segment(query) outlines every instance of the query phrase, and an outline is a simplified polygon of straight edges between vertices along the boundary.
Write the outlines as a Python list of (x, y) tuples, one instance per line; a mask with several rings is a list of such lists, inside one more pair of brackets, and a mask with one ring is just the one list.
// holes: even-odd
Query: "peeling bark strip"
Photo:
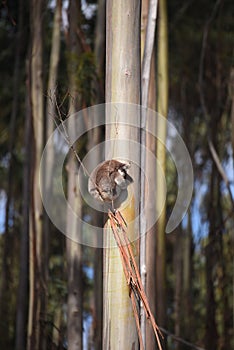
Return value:
[(150, 309), (149, 303), (143, 287), (140, 275), (134, 256), (129, 239), (126, 232), (127, 224), (120, 212), (116, 210), (113, 214), (110, 210), (108, 214), (111, 227), (114, 237), (119, 249), (124, 272), (129, 289), (129, 297), (131, 298), (132, 306), (136, 323), (138, 334), (140, 346), (140, 350), (144, 350), (143, 340), (140, 327), (140, 323), (137, 308), (137, 303), (141, 300), (147, 318), (151, 324), (156, 338), (159, 350), (162, 350), (161, 342), (159, 336), (163, 337), (158, 326)]

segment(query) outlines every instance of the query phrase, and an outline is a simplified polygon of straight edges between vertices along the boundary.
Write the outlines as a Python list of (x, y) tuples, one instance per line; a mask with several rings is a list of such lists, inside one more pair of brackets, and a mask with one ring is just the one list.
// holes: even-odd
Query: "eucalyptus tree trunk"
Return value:
[[(66, 244), (67, 267), (68, 287), (67, 312), (67, 332), (68, 350), (77, 350), (82, 349), (82, 337), (83, 333), (82, 320), (83, 320), (82, 315), (83, 310), (82, 303), (83, 299), (82, 280), (82, 252), (81, 245), (67, 237)], [(69, 205), (71, 206), (78, 216), (81, 216), (81, 207), (79, 191), (76, 191), (77, 177), (77, 164), (73, 154), (70, 154), (67, 166), (68, 178), (68, 184), (67, 193)], [(67, 231), (74, 240), (77, 235), (78, 230), (82, 230), (77, 220), (70, 217), (68, 211), (67, 218)]]
[[(122, 102), (140, 104), (140, 0), (111, 0), (107, 2), (107, 27), (106, 31), (107, 35), (106, 64), (106, 102)], [(129, 289), (126, 282), (118, 249), (113, 247), (104, 249), (104, 320), (103, 349), (138, 349), (138, 339), (134, 317), (129, 296)], [(131, 146), (130, 141), (140, 142), (139, 131), (136, 127), (134, 130), (125, 126), (121, 125), (121, 122), (129, 122), (132, 118), (136, 120), (136, 125), (139, 125), (140, 119), (140, 113), (131, 114), (131, 108), (127, 105), (117, 105), (107, 106), (106, 115), (106, 123), (112, 123), (112, 125), (106, 125), (106, 140), (113, 139), (108, 148), (109, 153), (107, 159), (118, 157), (124, 151), (124, 157), (131, 160)], [(124, 209), (125, 202), (118, 208), (128, 223), (134, 219), (139, 213), (139, 171), (133, 166), (130, 173), (134, 180), (133, 189), (133, 194), (128, 204)], [(140, 230), (137, 222), (135, 226), (130, 224), (128, 227), (128, 234), (130, 241), (134, 236), (136, 230)], [(109, 228), (109, 234), (105, 235), (105, 246), (109, 246), (114, 241), (110, 238), (112, 234)], [(126, 139), (127, 146), (122, 143), (122, 150), (118, 139)], [(140, 152), (137, 153), (138, 161), (140, 165)], [(136, 260), (138, 260), (138, 254), (136, 249)]]
[(43, 264), (44, 264), (42, 252), (43, 250), (43, 239), (42, 220), (43, 214), (41, 198), (39, 186), (39, 170), (43, 144), (43, 128), (44, 106), (44, 95), (42, 74), (43, 70), (43, 65), (42, 58), (43, 54), (42, 31), (43, 6), (44, 0), (33, 0), (31, 3), (31, 47), (30, 68), (31, 72), (31, 93), (32, 115), (32, 145), (33, 153), (32, 176), (32, 189), (30, 221), (30, 266), (29, 264), (30, 271), (29, 275), (30, 281), (29, 311), (28, 334), (28, 349), (39, 350), (41, 337), (43, 332), (41, 318), (44, 317), (45, 312), (42, 308), (44, 303), (45, 289), (43, 272), (44, 270)]
[(29, 214), (31, 183), (31, 158), (32, 131), (31, 114), (30, 93), (29, 84), (28, 60), (27, 63), (26, 68), (28, 80), (27, 78), (26, 111), (25, 125), (24, 146), (24, 156), (25, 158), (23, 172), (23, 191), (22, 228), (20, 246), (20, 256), (19, 279), (18, 295), (17, 304), (18, 304), (16, 318), (16, 332), (15, 349), (17, 350), (26, 349), (27, 337), (28, 304), (28, 288), (29, 258)]
[[(167, 9), (166, 0), (159, 0), (158, 23), (158, 44), (157, 48), (158, 54), (157, 79), (157, 112), (164, 117), (167, 118), (168, 110), (168, 45), (167, 22)], [(159, 325), (164, 327), (166, 322), (166, 269), (165, 265), (166, 261), (165, 252), (165, 231), (166, 209), (165, 206), (158, 220), (157, 225), (156, 252), (156, 302), (157, 318)], [(165, 146), (166, 142), (166, 135), (167, 131), (164, 123), (160, 123), (160, 119), (158, 119), (157, 128), (159, 134), (162, 142), (158, 141), (156, 148), (157, 160), (161, 166), (163, 173), (166, 174), (166, 150)], [(164, 187), (162, 183), (163, 178), (156, 174), (156, 187), (157, 191), (156, 196), (156, 210), (158, 211), (165, 197), (164, 191)]]
[[(94, 255), (94, 305), (93, 336), (93, 345), (95, 350), (102, 350), (103, 311), (103, 248), (95, 248)], [(94, 50), (96, 65), (96, 69), (98, 77), (96, 85), (96, 96), (95, 103), (99, 104), (104, 102), (105, 80), (103, 71), (105, 58), (105, 22), (106, 4), (106, 0), (98, 0), (98, 6), (97, 19), (95, 31), (95, 45)], [(102, 142), (104, 138), (101, 128), (94, 128), (96, 129), (89, 130), (88, 137), (89, 138), (88, 145), (89, 150)], [(104, 222), (103, 213), (96, 210), (92, 214), (94, 225), (99, 226)], [(100, 151), (94, 155), (98, 158), (97, 163), (101, 163), (101, 155)]]
[[(193, 243), (192, 220), (192, 214), (190, 208), (187, 214), (188, 219), (187, 222), (187, 226), (183, 234), (183, 240), (182, 244), (183, 248), (183, 252), (182, 256), (183, 262), (183, 291), (182, 295), (183, 305), (182, 320), (181, 325), (183, 328), (183, 335), (185, 339), (191, 338), (190, 332), (193, 327), (192, 306), (192, 275), (193, 253)], [(187, 97), (187, 93), (186, 78), (181, 81), (181, 103), (183, 111), (184, 116), (183, 129), (183, 138), (189, 151), (191, 142), (191, 119), (189, 115), (189, 111)]]
[[(9, 304), (11, 303), (10, 282), (12, 279), (11, 259), (10, 255), (11, 247), (11, 234), (9, 224), (13, 219), (10, 214), (14, 210), (10, 210), (12, 203), (12, 199), (14, 184), (14, 149), (16, 141), (16, 120), (18, 112), (19, 98), (19, 87), (21, 75), (20, 67), (22, 54), (22, 46), (23, 42), (22, 38), (23, 18), (23, 2), (19, 1), (18, 20), (18, 28), (14, 45), (15, 47), (15, 56), (13, 78), (12, 105), (9, 127), (9, 140), (8, 151), (9, 157), (7, 173), (7, 181), (5, 215), (5, 228), (3, 238), (3, 248), (1, 272), (0, 297), (0, 347), (8, 347), (10, 339), (9, 334), (10, 313), (9, 308)], [(23, 327), (25, 327), (25, 323), (24, 321)]]
[(218, 178), (214, 162), (211, 167), (209, 190), (208, 214), (209, 226), (209, 231), (208, 242), (205, 248), (205, 255), (206, 261), (205, 265), (206, 283), (206, 311), (205, 344), (205, 348), (218, 349), (218, 334), (216, 316), (216, 309), (214, 273), (213, 272), (215, 264), (216, 264), (217, 256), (216, 240), (217, 214), (215, 211), (216, 205), (216, 193)]
[[(145, 253), (146, 277), (145, 286), (146, 294), (150, 303), (151, 310), (154, 316), (156, 316), (155, 301), (155, 265), (156, 247), (155, 226), (148, 230), (145, 238), (146, 242), (145, 245), (146, 255)], [(153, 50), (151, 62), (150, 75), (148, 98), (148, 107), (156, 111), (156, 78), (155, 47)], [(142, 59), (143, 59), (145, 40), (148, 17), (149, 5), (149, 0), (145, 0), (142, 2), (141, 25), (141, 43)], [(145, 327), (145, 345), (146, 349), (154, 349), (156, 346), (155, 334), (153, 333), (151, 325), (146, 322)], [(149, 183), (154, 183), (156, 176), (156, 168), (147, 155), (146, 156), (145, 173)], [(154, 154), (156, 154), (156, 142), (155, 137), (148, 133), (146, 135), (146, 149), (151, 151)], [(146, 220), (152, 221), (152, 216), (154, 219), (156, 209), (154, 200), (149, 206), (146, 215)], [(148, 123), (152, 123), (148, 126), (148, 130), (156, 130), (156, 121), (152, 118), (146, 121)]]
[[(68, 282), (67, 316), (67, 332), (68, 350), (77, 350), (82, 349), (82, 333), (83, 335), (82, 323), (83, 319), (82, 314), (83, 310), (82, 271), (82, 252), (81, 245), (75, 242), (75, 237), (77, 237), (77, 232), (81, 230), (81, 225), (79, 224), (79, 220), (71, 218), (68, 209), (67, 216), (67, 222), (66, 229), (69, 233), (69, 237), (74, 237), (74, 240), (67, 238), (66, 243), (67, 272)], [(70, 0), (68, 13), (69, 17), (68, 49), (71, 61), (68, 60), (69, 82), (69, 92), (72, 97), (69, 108), (70, 115), (78, 112), (80, 103), (76, 84), (76, 76), (78, 60), (81, 49), (77, 35), (77, 29), (80, 24), (81, 14), (81, 5), (79, 0), (76, 1)], [(81, 200), (79, 190), (76, 190), (77, 180), (77, 171), (78, 165), (73, 153), (71, 152), (68, 157), (67, 170), (68, 181), (67, 188), (67, 199), (70, 206), (75, 211), (77, 216), (81, 218)], [(71, 121), (68, 120), (69, 126), (69, 130), (75, 131), (75, 125), (71, 125)]]
[(232, 132), (231, 136), (232, 142), (233, 158), (234, 160), (234, 68), (231, 69), (230, 78), (230, 95), (232, 103), (231, 104), (231, 121), (232, 129), (231, 127)]
[[(155, 153), (155, 138), (150, 134), (145, 132), (145, 127), (153, 131), (156, 127), (156, 121), (152, 118), (146, 118), (146, 111), (148, 107), (155, 108), (155, 101), (156, 97), (155, 92), (155, 67), (152, 59), (153, 55), (155, 38), (155, 33), (157, 13), (157, 0), (144, 0), (142, 7), (142, 14), (141, 18), (142, 22), (141, 28), (142, 28), (141, 38), (142, 52), (142, 78), (141, 85), (142, 104), (144, 108), (142, 111), (141, 132), (141, 142), (143, 146)], [(155, 314), (155, 286), (154, 281), (155, 257), (155, 241), (154, 228), (152, 227), (146, 235), (141, 235), (140, 256), (141, 279), (150, 302), (152, 312)], [(145, 174), (142, 171), (141, 184), (141, 214), (145, 205), (145, 199), (147, 192), (147, 187), (144, 180), (145, 175), (150, 184), (153, 184), (155, 180), (156, 170), (149, 158), (142, 147), (141, 156), (141, 169), (145, 169)], [(144, 347), (155, 348), (155, 338), (150, 326), (146, 321), (143, 305), (141, 305), (141, 328)], [(140, 224), (141, 232), (144, 232), (146, 228), (146, 222), (149, 222), (155, 215), (155, 207), (154, 203), (150, 203), (149, 208), (145, 214), (145, 218), (141, 216)]]
[(183, 329), (183, 335), (189, 340), (191, 330), (193, 325), (192, 322), (192, 287), (191, 289), (192, 283), (192, 267), (193, 251), (192, 247), (193, 243), (192, 233), (191, 210), (188, 213), (188, 223), (187, 227), (186, 232), (183, 233), (183, 240), (182, 244), (183, 248), (183, 253), (182, 257), (183, 261), (183, 291), (182, 300), (184, 300), (183, 315), (183, 321), (182, 325)]
[(97, 98), (96, 103), (103, 103), (105, 99), (105, 92), (104, 94), (105, 88), (104, 84), (105, 76), (104, 72), (105, 54), (105, 41), (106, 37), (105, 33), (106, 21), (105, 17), (106, 11), (106, 0), (99, 0), (98, 3), (97, 19), (95, 31), (95, 44), (94, 51), (95, 55), (96, 67), (98, 78), (97, 90), (96, 92)]
[[(44, 144), (46, 143), (48, 138), (53, 133), (54, 127), (54, 119), (56, 115), (56, 88), (58, 67), (60, 52), (60, 45), (61, 37), (60, 39), (61, 23), (62, 0), (57, 0), (56, 3), (54, 15), (52, 37), (50, 57), (49, 74), (48, 81), (46, 114), (45, 119), (45, 127), (44, 138), (45, 136)], [(46, 212), (44, 210), (44, 220), (43, 224), (44, 236), (43, 250), (44, 264), (43, 263), (44, 269), (43, 273), (44, 277), (44, 283), (46, 287), (48, 285), (49, 277), (49, 257), (50, 235), (50, 231), (51, 227), (50, 220)], [(51, 193), (53, 171), (54, 157), (54, 151), (53, 147), (47, 149), (46, 165), (44, 171), (44, 186), (43, 190), (45, 194)], [(47, 343), (47, 337), (43, 336), (41, 340), (41, 350), (46, 349)], [(46, 293), (44, 299), (45, 309), (47, 309), (48, 299), (47, 297), (48, 293)], [(50, 202), (50, 198), (46, 197), (47, 204)], [(45, 320), (47, 323), (47, 314), (45, 314)]]
[[(52, 38), (52, 43), (50, 57), (49, 73), (47, 93), (48, 95), (47, 99), (46, 118), (46, 129), (45, 134), (46, 138), (46, 142), (48, 138), (53, 132), (54, 128), (54, 119), (57, 113), (56, 108), (56, 88), (57, 80), (58, 68), (60, 53), (60, 49), (61, 37), (60, 33), (61, 29), (62, 2), (63, 0), (57, 0), (55, 9), (53, 25)], [(47, 192), (51, 185), (51, 180), (53, 168), (53, 163), (54, 159), (53, 148), (52, 148), (47, 151), (48, 156), (47, 161), (45, 177), (46, 181), (45, 190)], [(49, 229), (49, 221), (47, 216), (45, 226), (47, 233)]]
[[(173, 251), (173, 258), (174, 272), (175, 278), (174, 299), (174, 311), (175, 325), (174, 332), (176, 336), (181, 336), (181, 329), (182, 301), (182, 281), (183, 283), (182, 276), (182, 258), (183, 258), (181, 253), (182, 239), (182, 231), (181, 224), (176, 230)], [(180, 342), (175, 344), (175, 350), (179, 350), (181, 346)]]

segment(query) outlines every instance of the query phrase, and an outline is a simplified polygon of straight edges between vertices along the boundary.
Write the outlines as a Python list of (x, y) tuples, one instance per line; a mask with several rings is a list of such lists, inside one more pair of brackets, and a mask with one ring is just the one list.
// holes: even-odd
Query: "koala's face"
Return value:
[(88, 189), (91, 195), (96, 199), (100, 201), (105, 202), (105, 201), (110, 202), (116, 199), (120, 194), (122, 190), (126, 189), (129, 184), (133, 181), (131, 177), (127, 174), (127, 169), (129, 169), (130, 165), (129, 163), (122, 162), (115, 160), (109, 160), (100, 164), (92, 173), (89, 180)]

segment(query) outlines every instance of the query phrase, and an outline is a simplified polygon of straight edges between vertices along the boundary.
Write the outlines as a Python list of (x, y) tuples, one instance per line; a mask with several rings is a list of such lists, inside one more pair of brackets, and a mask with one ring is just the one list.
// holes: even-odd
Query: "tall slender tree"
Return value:
[[(155, 103), (156, 96), (152, 97), (152, 92), (154, 92), (155, 82), (155, 71), (154, 62), (152, 61), (155, 39), (155, 33), (157, 14), (157, 10), (158, 4), (157, 0), (152, 0), (150, 1), (145, 1), (143, 5), (142, 22), (144, 30), (142, 33), (142, 67), (141, 90), (141, 102), (143, 107), (141, 119), (141, 170), (145, 169), (146, 172), (141, 171), (141, 208), (140, 225), (141, 229), (140, 248), (140, 260), (141, 276), (143, 287), (150, 292), (148, 296), (152, 302), (154, 304), (155, 297), (154, 292), (154, 284), (152, 280), (152, 270), (155, 253), (153, 250), (155, 246), (155, 241), (153, 233), (153, 229), (145, 235), (146, 226), (146, 222), (155, 216), (155, 207), (153, 202), (150, 209), (143, 215), (146, 200), (147, 188), (145, 178), (153, 183), (156, 169), (150, 163), (145, 151), (145, 147), (150, 147), (155, 153), (155, 140), (153, 136), (145, 132), (145, 128), (149, 126), (149, 130), (155, 130), (155, 120), (147, 120), (147, 109), (149, 106), (149, 96), (152, 107)], [(141, 327), (144, 346), (148, 345), (155, 346), (154, 342), (154, 338), (151, 338), (152, 333), (149, 332), (149, 325), (147, 325), (143, 305), (141, 305)], [(155, 311), (154, 305), (153, 306), (153, 311)], [(149, 291), (149, 286), (151, 287), (151, 290)]]
[(24, 177), (23, 188), (23, 193), (22, 224), (22, 229), (20, 245), (20, 265), (19, 276), (18, 299), (18, 304), (16, 318), (16, 330), (15, 349), (20, 350), (26, 348), (27, 342), (27, 331), (28, 309), (28, 301), (29, 285), (28, 274), (29, 276), (29, 258), (29, 214), (31, 182), (31, 160), (32, 162), (31, 145), (32, 141), (31, 136), (32, 132), (31, 109), (30, 95), (29, 78), (29, 65), (28, 63), (26, 68), (27, 74), (27, 82), (26, 107), (25, 129), (24, 144), (24, 152), (25, 160), (23, 172)]
[(30, 20), (31, 38), (30, 65), (30, 87), (31, 93), (30, 95), (32, 107), (32, 147), (33, 151), (32, 176), (32, 180), (30, 220), (30, 275), (29, 319), (28, 326), (28, 349), (40, 349), (40, 342), (43, 332), (42, 320), (45, 312), (44, 307), (45, 287), (43, 274), (44, 268), (43, 251), (44, 237), (42, 227), (42, 222), (43, 214), (41, 198), (39, 187), (39, 170), (43, 144), (43, 130), (44, 108), (43, 68), (43, 12), (44, 0), (33, 0), (30, 5), (30, 10), (31, 16)]
[[(105, 89), (105, 76), (104, 72), (105, 54), (105, 40), (106, 42), (105, 28), (106, 0), (99, 0), (98, 5), (97, 18), (95, 32), (95, 45), (94, 50), (96, 65), (97, 74), (96, 95), (95, 103), (103, 103), (105, 99), (104, 93)], [(96, 248), (94, 255), (94, 288), (95, 292), (94, 299), (95, 299), (94, 306), (94, 331), (93, 342), (95, 350), (102, 350), (103, 306), (103, 248)], [(103, 141), (104, 136), (99, 128), (89, 131), (89, 148), (93, 147)], [(95, 211), (93, 218), (95, 225), (99, 226), (104, 221), (103, 216), (101, 212)], [(101, 156), (100, 151), (98, 154), (99, 162), (101, 162)]]
[[(140, 100), (140, 0), (134, 0), (129, 1), (120, 0), (111, 0), (107, 2), (107, 26), (106, 31), (107, 35), (106, 62), (106, 102), (117, 102), (134, 103), (139, 104)], [(124, 275), (119, 252), (116, 248), (108, 248), (104, 250), (104, 322), (103, 349), (138, 349), (138, 342), (136, 328), (130, 301), (128, 287)], [(129, 147), (125, 147), (125, 157), (131, 159), (131, 148), (129, 140), (140, 142), (138, 130), (131, 130), (125, 126), (121, 125), (121, 121), (126, 122), (132, 118), (136, 118), (136, 125), (139, 125), (139, 115), (131, 116), (131, 111), (127, 106), (117, 109), (109, 107), (106, 112), (106, 123), (113, 123), (110, 126), (106, 125), (106, 140), (114, 138), (108, 157), (114, 158), (118, 157), (120, 149), (118, 149), (118, 139), (124, 138), (129, 144)], [(126, 207), (122, 204), (119, 209), (128, 223), (138, 215), (139, 185), (139, 176), (138, 171), (132, 169), (131, 175), (134, 179), (134, 188), (133, 197)], [(132, 224), (128, 229), (129, 239), (134, 238), (134, 229)], [(105, 243), (107, 247), (111, 242), (107, 240), (111, 235), (110, 231)], [(136, 224), (135, 229), (139, 230)]]
[(13, 82), (12, 103), (9, 127), (9, 136), (8, 153), (9, 159), (8, 164), (6, 197), (7, 195), (5, 210), (5, 221), (4, 244), (2, 259), (2, 269), (0, 289), (0, 319), (5, 321), (0, 323), (0, 348), (5, 340), (7, 345), (9, 341), (9, 328), (8, 324), (10, 319), (10, 311), (9, 307), (10, 299), (10, 293), (11, 269), (11, 258), (9, 254), (11, 243), (11, 232), (10, 223), (14, 220), (11, 214), (14, 212), (13, 207), (14, 171), (14, 154), (16, 142), (16, 127), (17, 115), (19, 111), (19, 91), (18, 87), (21, 80), (21, 66), (23, 43), (23, 24), (24, 10), (22, 1), (19, 1), (18, 8), (17, 30), (14, 44), (15, 52), (14, 59)]
[[(73, 240), (69, 238), (66, 239), (67, 276), (68, 280), (67, 320), (67, 332), (68, 350), (75, 350), (82, 349), (83, 333), (82, 321), (83, 317), (82, 299), (83, 294), (82, 287), (82, 252), (81, 245), (75, 242), (76, 233), (81, 231), (81, 226), (78, 219), (70, 217), (70, 212), (68, 209), (67, 216), (67, 222), (66, 229), (69, 233), (69, 237), (74, 237)], [(78, 112), (80, 105), (80, 101), (77, 86), (77, 76), (76, 78), (79, 55), (81, 54), (81, 46), (78, 40), (77, 33), (78, 27), (81, 23), (81, 4), (79, 0), (74, 1), (70, 0), (68, 12), (69, 18), (68, 47), (70, 61), (68, 69), (69, 73), (69, 92), (73, 98), (70, 101), (69, 111), (70, 115)], [(79, 192), (76, 188), (77, 162), (74, 156), (73, 152), (71, 152), (68, 157), (67, 170), (68, 181), (67, 188), (67, 195), (69, 206), (72, 207), (78, 217), (81, 217), (81, 200)], [(75, 125), (70, 124), (74, 122), (68, 119), (69, 129), (75, 131)]]
[[(158, 21), (158, 28), (157, 63), (157, 112), (164, 117), (167, 118), (168, 110), (168, 46), (167, 23), (167, 11), (166, 0), (159, 0)], [(166, 274), (165, 242), (165, 230), (166, 208), (164, 208), (158, 220), (157, 225), (156, 252), (156, 306), (158, 323), (162, 326), (165, 326), (166, 320)], [(162, 142), (158, 140), (156, 148), (157, 159), (165, 175), (166, 172), (166, 151), (165, 147), (166, 141), (166, 135), (167, 131), (164, 123), (160, 123), (160, 119), (158, 119), (157, 127), (158, 133), (160, 135)], [(160, 207), (164, 197), (164, 185), (161, 183), (162, 179), (157, 172), (156, 177), (156, 186), (157, 190), (156, 199), (156, 211)]]

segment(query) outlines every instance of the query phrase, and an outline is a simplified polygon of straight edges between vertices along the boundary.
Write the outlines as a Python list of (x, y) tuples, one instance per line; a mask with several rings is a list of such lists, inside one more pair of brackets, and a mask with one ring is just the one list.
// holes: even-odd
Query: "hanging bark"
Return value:
[[(139, 104), (140, 100), (140, 1), (136, 0), (126, 1), (122, 0), (114, 1), (110, 0), (107, 4), (107, 27), (106, 31), (107, 35), (106, 80), (106, 102), (127, 102)], [(104, 249), (104, 320), (103, 349), (138, 349), (138, 340), (134, 318), (130, 300), (128, 287), (124, 275), (119, 252), (116, 248)], [(139, 143), (139, 133), (135, 130), (130, 130), (120, 124), (122, 116), (122, 121), (126, 121), (130, 118), (137, 118), (137, 125), (139, 122), (139, 115), (134, 116), (130, 114), (126, 107), (123, 115), (116, 116), (116, 111), (114, 108), (106, 112), (106, 121), (114, 123), (106, 128), (106, 140), (114, 138), (110, 151), (109, 157), (113, 158), (118, 156), (118, 148), (115, 143), (118, 139), (133, 140)], [(119, 209), (123, 217), (129, 222), (138, 214), (139, 185), (139, 174), (137, 169), (133, 173), (133, 168), (131, 174), (134, 179), (134, 192), (132, 200), (124, 209), (122, 204)], [(126, 159), (131, 159), (130, 145), (126, 150)], [(131, 240), (134, 235), (133, 226), (129, 231), (129, 239)], [(112, 236), (110, 232), (106, 239), (105, 246), (109, 246), (110, 242), (107, 238)], [(136, 254), (136, 260), (138, 260), (137, 252)], [(139, 229), (136, 224), (135, 228)]]
[[(168, 46), (167, 23), (167, 11), (166, 0), (159, 0), (158, 36), (158, 55), (157, 78), (157, 110), (159, 114), (166, 118), (168, 113)], [(165, 255), (165, 230), (166, 208), (164, 208), (157, 222), (156, 254), (156, 306), (158, 323), (164, 327), (166, 323), (166, 269), (165, 264), (166, 260)], [(158, 141), (156, 149), (157, 159), (161, 167), (164, 174), (166, 173), (166, 151), (165, 147), (166, 141), (166, 132), (165, 124), (158, 122), (156, 127), (161, 138), (162, 142)], [(164, 187), (161, 182), (162, 178), (156, 174), (156, 186), (157, 190), (156, 201), (156, 212), (163, 202), (164, 194)]]

